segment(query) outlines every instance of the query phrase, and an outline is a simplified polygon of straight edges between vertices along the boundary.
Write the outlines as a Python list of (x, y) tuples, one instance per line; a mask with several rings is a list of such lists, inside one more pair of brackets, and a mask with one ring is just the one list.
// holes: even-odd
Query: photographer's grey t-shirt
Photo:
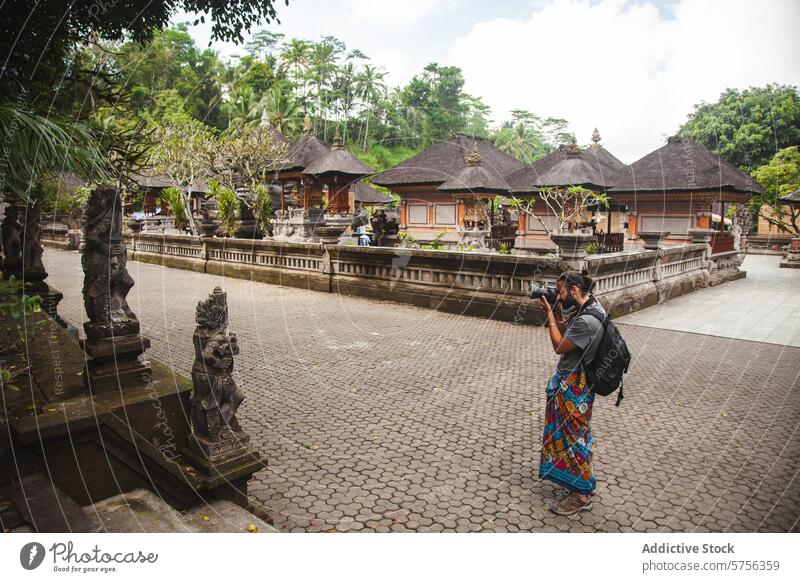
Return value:
[(578, 370), (581, 357), (585, 354), (583, 361), (586, 365), (591, 363), (602, 339), (603, 331), (601, 322), (595, 316), (585, 313), (589, 310), (595, 310), (602, 315), (606, 314), (605, 309), (596, 301), (583, 309), (581, 313), (570, 320), (564, 334), (564, 338), (575, 344), (578, 348), (569, 352), (561, 354), (556, 371), (570, 373)]

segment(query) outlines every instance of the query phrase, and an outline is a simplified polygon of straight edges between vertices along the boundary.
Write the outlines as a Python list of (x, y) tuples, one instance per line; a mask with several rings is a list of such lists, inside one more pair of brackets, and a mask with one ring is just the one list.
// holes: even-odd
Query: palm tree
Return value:
[(364, 143), (363, 150), (366, 152), (369, 133), (369, 126), (370, 116), (375, 103), (381, 98), (386, 88), (384, 81), (386, 76), (386, 72), (370, 65), (365, 65), (362, 72), (357, 79), (358, 92), (367, 110), (366, 127), (364, 134)]
[(333, 85), (332, 97), (339, 105), (338, 109), (343, 119), (344, 132), (343, 139), (347, 142), (347, 132), (349, 117), (354, 105), (356, 90), (355, 84), (356, 74), (355, 69), (352, 63), (349, 62), (339, 69), (335, 77)]
[(258, 116), (256, 95), (252, 87), (246, 85), (234, 89), (230, 96), (229, 100), (225, 105), (225, 110), (229, 119), (229, 125), (234, 125), (243, 121), (253, 121)]
[(299, 39), (293, 38), (288, 44), (284, 45), (284, 49), (280, 56), (283, 73), (289, 76), (289, 72), (293, 71), (293, 79), (298, 85), (302, 80), (302, 90), (301, 99), (304, 101), (306, 97), (306, 79), (304, 74), (304, 70), (307, 65), (311, 44), (307, 41)]
[(259, 110), (265, 111), (271, 127), (286, 135), (293, 134), (298, 125), (300, 118), (300, 109), (297, 102), (293, 97), (290, 92), (284, 90), (279, 86), (273, 86), (259, 104)]
[(323, 89), (337, 69), (336, 63), (337, 59), (336, 47), (330, 43), (324, 41), (320, 43), (314, 44), (309, 57), (309, 68), (312, 79), (316, 85), (317, 91), (317, 115), (325, 120), (323, 132), (323, 139), (327, 139), (327, 118), (324, 114), (323, 105)]
[(87, 127), (79, 123), (71, 123), (46, 118), (15, 105), (0, 105), (0, 143), (4, 144), (5, 155), (1, 191), (9, 193), (27, 203), (33, 202), (38, 185), (42, 179), (68, 173), (95, 180), (107, 179), (109, 175), (106, 158), (100, 154), (95, 137)]

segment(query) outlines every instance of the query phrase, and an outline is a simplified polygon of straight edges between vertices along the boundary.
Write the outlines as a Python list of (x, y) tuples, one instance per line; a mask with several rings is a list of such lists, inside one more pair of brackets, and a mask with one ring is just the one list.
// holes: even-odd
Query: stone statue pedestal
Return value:
[(470, 229), (459, 226), (458, 227), (456, 232), (459, 237), (459, 245), (467, 248), (471, 247), (480, 250), (489, 250), (489, 240), (491, 237), (491, 227), (483, 228), (474, 227)]
[(213, 443), (196, 434), (189, 434), (187, 447), (181, 451), (181, 459), (192, 468), (191, 477), (194, 482), (202, 484), (203, 488), (214, 492), (214, 499), (227, 499), (246, 507), (249, 501), (247, 494), (248, 483), (251, 479), (253, 474), (267, 467), (267, 460), (262, 458), (259, 452), (249, 445), (249, 437), (245, 434), (228, 442), (228, 439)]
[(84, 373), (84, 382), (91, 393), (96, 394), (123, 387), (147, 384), (153, 375), (149, 365), (141, 361), (139, 357), (150, 345), (150, 340), (138, 334), (138, 322), (136, 332), (111, 337), (105, 336), (106, 330), (85, 322), (84, 329), (88, 338), (80, 343), (89, 357)]
[(217, 467), (223, 466), (227, 463), (235, 462), (245, 456), (259, 458), (258, 452), (250, 446), (250, 436), (244, 431), (237, 432), (229, 429), (222, 431), (221, 439), (211, 440), (195, 433), (190, 436), (188, 447), (183, 453), (194, 462), (192, 464), (196, 466), (213, 465)]

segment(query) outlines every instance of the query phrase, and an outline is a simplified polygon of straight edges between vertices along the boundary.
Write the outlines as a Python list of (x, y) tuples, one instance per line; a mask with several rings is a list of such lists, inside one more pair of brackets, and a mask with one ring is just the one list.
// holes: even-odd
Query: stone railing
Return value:
[(708, 281), (707, 263), (706, 259), (707, 247), (704, 243), (685, 245), (638, 251), (628, 251), (603, 255), (594, 255), (588, 258), (586, 265), (595, 280), (595, 294), (599, 297), (605, 297), (604, 303), (611, 311), (612, 315), (618, 315), (660, 303), (672, 297), (684, 294), (706, 285)]
[[(125, 235), (131, 260), (238, 278), (341, 294), (393, 300), (446, 311), (516, 322), (543, 322), (543, 313), (527, 293), (531, 283), (554, 285), (559, 274), (569, 266), (559, 258), (395, 248), (199, 237), (140, 233)], [(672, 247), (589, 256), (581, 261), (570, 260), (569, 267), (587, 267), (596, 281), (595, 293), (615, 317), (727, 279), (713, 277), (713, 273), (724, 273), (729, 279), (745, 275), (725, 256), (711, 255), (708, 244), (698, 243)]]
[(52, 245), (70, 250), (78, 250), (82, 235), (80, 231), (76, 230), (71, 231), (66, 224), (57, 222), (48, 221), (41, 224), (41, 239)]
[(779, 234), (753, 235), (743, 236), (742, 241), (744, 252), (747, 254), (763, 254), (782, 255), (784, 246), (790, 243), (792, 236), (791, 234), (783, 233)]

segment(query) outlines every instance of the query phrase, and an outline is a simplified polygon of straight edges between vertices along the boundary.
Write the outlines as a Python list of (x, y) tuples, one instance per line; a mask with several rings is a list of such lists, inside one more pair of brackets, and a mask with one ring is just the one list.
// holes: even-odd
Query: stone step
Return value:
[[(98, 530), (97, 520), (83, 512), (76, 502), (56, 486), (43, 473), (36, 473), (23, 478), (20, 482), (6, 486), (2, 492), (18, 513), (22, 521), (38, 533), (84, 533)], [(25, 526), (17, 524), (9, 529), (15, 530)]]
[(195, 533), (220, 533), (247, 532), (253, 529), (257, 532), (277, 532), (274, 528), (245, 509), (229, 501), (215, 501), (181, 514), (153, 492), (143, 489), (138, 489), (130, 492), (121, 494), (84, 507), (83, 512), (88, 516), (93, 516), (102, 524), (96, 531), (115, 533), (129, 532), (156, 533), (190, 532)]
[(19, 512), (10, 500), (1, 495), (0, 496), (0, 528), (2, 528), (3, 532), (9, 532), (24, 525), (24, 522)]

